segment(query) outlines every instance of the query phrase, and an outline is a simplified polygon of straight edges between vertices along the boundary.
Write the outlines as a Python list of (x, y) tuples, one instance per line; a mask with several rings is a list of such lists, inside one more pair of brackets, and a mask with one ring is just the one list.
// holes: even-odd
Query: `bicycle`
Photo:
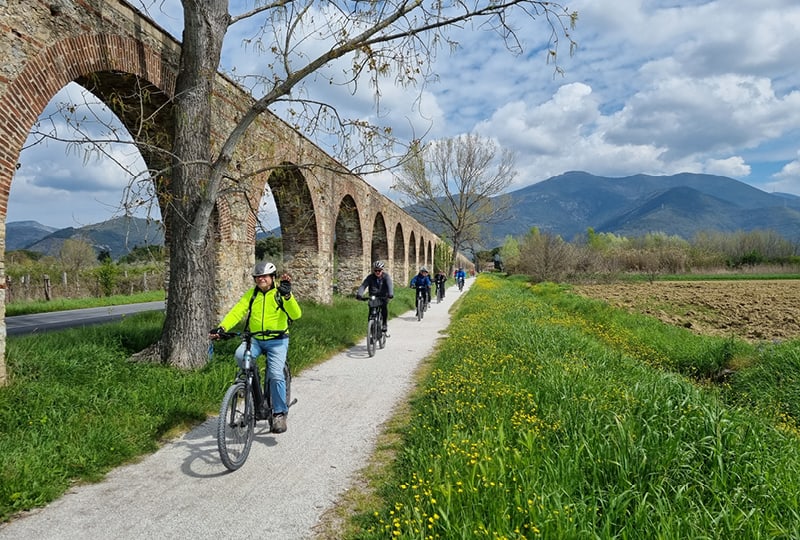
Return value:
[[(239, 469), (247, 459), (254, 437), (255, 423), (260, 420), (267, 420), (271, 431), (274, 422), (268, 372), (265, 368), (265, 378), (263, 391), (261, 386), (259, 369), (256, 360), (251, 353), (251, 339), (257, 336), (276, 336), (285, 333), (280, 331), (262, 331), (254, 332), (245, 331), (219, 333), (221, 340), (240, 336), (246, 345), (244, 356), (235, 379), (226, 392), (221, 405), (217, 429), (217, 445), (221, 460), (225, 467), (232, 472)], [(286, 389), (286, 402), (291, 407), (297, 400), (291, 400), (291, 370), (287, 359), (284, 369)]]
[(369, 313), (367, 335), (367, 350), (369, 357), (373, 357), (376, 351), (376, 346), (381, 349), (385, 348), (386, 339), (386, 333), (383, 329), (384, 323), (381, 310), (385, 298), (372, 295), (368, 298), (364, 298), (369, 304)]
[(459, 277), (457, 281), (458, 281), (458, 286), (459, 292), (461, 292), (463, 291), (464, 283), (464, 279), (463, 277)]
[(416, 316), (418, 321), (421, 321), (424, 316), (424, 312), (427, 310), (426, 293), (425, 294), (426, 288), (423, 286), (416, 286)]
[(444, 297), (444, 283), (437, 283), (436, 298), (437, 296), (437, 303), (441, 303)]

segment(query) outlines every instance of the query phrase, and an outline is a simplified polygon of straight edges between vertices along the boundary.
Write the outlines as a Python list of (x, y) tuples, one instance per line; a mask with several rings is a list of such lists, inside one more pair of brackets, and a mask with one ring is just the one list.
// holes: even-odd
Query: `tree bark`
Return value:
[(213, 86), (220, 60), (221, 50), (229, 19), (227, 0), (182, 0), (184, 11), (184, 28), (180, 70), (176, 83), (176, 96), (174, 106), (174, 140), (171, 176), (165, 183), (162, 193), (162, 203), (170, 260), (166, 315), (160, 346), (162, 362), (186, 368), (203, 366), (207, 360), (207, 333), (214, 324), (213, 290), (216, 283), (214, 234), (209, 217), (214, 206), (218, 189), (212, 179), (211, 110)]

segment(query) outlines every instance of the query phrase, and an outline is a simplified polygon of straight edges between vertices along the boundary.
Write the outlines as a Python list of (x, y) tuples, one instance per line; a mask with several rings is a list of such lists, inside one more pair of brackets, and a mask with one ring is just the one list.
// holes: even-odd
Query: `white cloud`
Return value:
[[(599, 175), (671, 174), (683, 171), (723, 174), (766, 189), (800, 194), (800, 158), (796, 141), (800, 133), (800, 5), (794, 0), (771, 0), (754, 5), (752, 0), (618, 0), (614, 2), (576, 0), (568, 6), (580, 12), (573, 36), (580, 46), (572, 58), (562, 39), (559, 60), (565, 76), (554, 75), (554, 66), (545, 62), (544, 49), (549, 33), (544, 21), (514, 18), (525, 49), (512, 55), (494, 34), (469, 28), (455, 29), (449, 35), (460, 45), (454, 55), (445, 49), (436, 53), (434, 69), (439, 78), (423, 87), (402, 88), (382, 80), (379, 113), (369, 82), (360, 79), (358, 86), (329, 84), (329, 79), (344, 74), (349, 61), (337, 62), (306, 83), (308, 95), (334, 104), (343, 115), (389, 126), (402, 138), (426, 136), (426, 141), (476, 131), (492, 138), (518, 155), (518, 187), (572, 170), (585, 170)], [(82, 194), (80, 203), (103, 199), (119, 187), (111, 168), (90, 163), (84, 166), (79, 156), (65, 160), (63, 150), (21, 156), (22, 166), (13, 185), (8, 216), (17, 215), (23, 200), (40, 201), (24, 208), (30, 217), (45, 222), (64, 210), (46, 207), (46, 200)], [(226, 41), (224, 65), (241, 74), (263, 72), (271, 59), (241, 46), (244, 40), (255, 35), (255, 21), (233, 27)], [(152, 18), (179, 36), (181, 12), (179, 0), (137, 0), (149, 8)], [(390, 197), (391, 174), (368, 176), (367, 180)], [(324, 50), (325, 44), (306, 41), (304, 52), (310, 54)], [(241, 11), (246, 2), (233, 0), (231, 9)]]

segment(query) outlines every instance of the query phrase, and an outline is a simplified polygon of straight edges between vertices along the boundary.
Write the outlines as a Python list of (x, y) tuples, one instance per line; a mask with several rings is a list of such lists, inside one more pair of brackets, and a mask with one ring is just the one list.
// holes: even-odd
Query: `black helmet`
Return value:
[(274, 264), (270, 262), (261, 261), (256, 263), (253, 270), (252, 275), (254, 278), (258, 276), (269, 275), (276, 275), (277, 270)]

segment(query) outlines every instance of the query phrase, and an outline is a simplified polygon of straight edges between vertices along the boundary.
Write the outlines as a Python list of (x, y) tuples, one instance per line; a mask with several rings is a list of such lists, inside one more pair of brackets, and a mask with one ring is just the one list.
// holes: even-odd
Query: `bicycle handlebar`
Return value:
[(218, 333), (219, 339), (225, 340), (240, 336), (244, 340), (254, 337), (261, 336), (276, 336), (285, 334), (286, 330), (266, 330), (251, 332), (246, 330), (239, 332), (222, 332)]

